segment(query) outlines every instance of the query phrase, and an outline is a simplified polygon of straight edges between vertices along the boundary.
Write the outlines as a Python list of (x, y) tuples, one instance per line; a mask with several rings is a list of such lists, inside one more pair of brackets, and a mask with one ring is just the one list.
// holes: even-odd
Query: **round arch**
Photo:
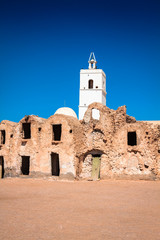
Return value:
[(93, 150), (89, 150), (80, 156), (80, 158), (78, 176), (79, 177), (83, 179), (85, 179), (98, 180), (100, 177), (101, 158), (102, 154), (104, 154), (104, 151), (97, 149), (91, 149)]
[(88, 87), (89, 89), (93, 89), (93, 80), (91, 78), (88, 82)]

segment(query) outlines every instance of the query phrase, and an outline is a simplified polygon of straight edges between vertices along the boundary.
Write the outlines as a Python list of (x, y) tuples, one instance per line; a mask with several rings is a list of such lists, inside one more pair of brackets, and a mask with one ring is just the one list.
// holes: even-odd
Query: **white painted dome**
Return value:
[(66, 107), (61, 107), (63, 108), (59, 108), (55, 113), (56, 114), (61, 114), (74, 117), (75, 118), (77, 118), (77, 116), (75, 112), (74, 113), (73, 109)]

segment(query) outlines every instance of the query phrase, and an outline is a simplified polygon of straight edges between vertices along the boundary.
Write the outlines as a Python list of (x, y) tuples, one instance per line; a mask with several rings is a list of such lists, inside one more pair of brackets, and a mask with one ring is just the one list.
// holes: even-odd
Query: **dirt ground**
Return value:
[(7, 240), (59, 240), (63, 239), (72, 240), (77, 240), (81, 239), (88, 240), (97, 240), (106, 239), (123, 240), (127, 239), (132, 240), (160, 240), (160, 181), (125, 181), (115, 180), (92, 182), (59, 182), (51, 180), (37, 179), (20, 179), (4, 179), (0, 180), (0, 239)]

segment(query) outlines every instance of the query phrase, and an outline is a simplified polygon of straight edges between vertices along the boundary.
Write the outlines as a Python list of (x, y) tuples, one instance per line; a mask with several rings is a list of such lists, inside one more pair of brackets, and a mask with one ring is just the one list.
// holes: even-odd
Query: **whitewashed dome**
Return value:
[(77, 118), (77, 116), (75, 112), (74, 113), (73, 109), (66, 107), (61, 107), (63, 108), (59, 108), (55, 113), (56, 114), (61, 114), (74, 117), (75, 118)]

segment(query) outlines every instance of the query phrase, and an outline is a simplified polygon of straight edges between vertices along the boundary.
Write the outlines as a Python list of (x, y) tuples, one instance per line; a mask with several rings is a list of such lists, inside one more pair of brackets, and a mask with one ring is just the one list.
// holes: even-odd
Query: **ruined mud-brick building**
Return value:
[[(18, 123), (3, 120), (0, 124), (0, 177), (18, 177), (22, 176), (37, 177), (46, 176), (58, 179), (86, 179), (91, 180), (115, 178), (116, 179), (152, 179), (150, 180), (160, 179), (160, 121), (154, 122), (136, 121), (134, 118), (127, 115), (125, 106), (120, 107), (116, 110), (110, 109), (104, 105), (105, 99), (105, 75), (103, 71), (95, 68), (95, 59), (91, 58), (89, 62), (90, 66), (88, 70), (82, 70), (82, 80), (81, 84), (86, 86), (80, 86), (80, 110), (81, 120), (78, 120), (74, 111), (69, 108), (61, 108), (57, 110), (55, 114), (47, 119), (32, 115), (26, 116)], [(97, 101), (93, 103), (93, 93)]]

